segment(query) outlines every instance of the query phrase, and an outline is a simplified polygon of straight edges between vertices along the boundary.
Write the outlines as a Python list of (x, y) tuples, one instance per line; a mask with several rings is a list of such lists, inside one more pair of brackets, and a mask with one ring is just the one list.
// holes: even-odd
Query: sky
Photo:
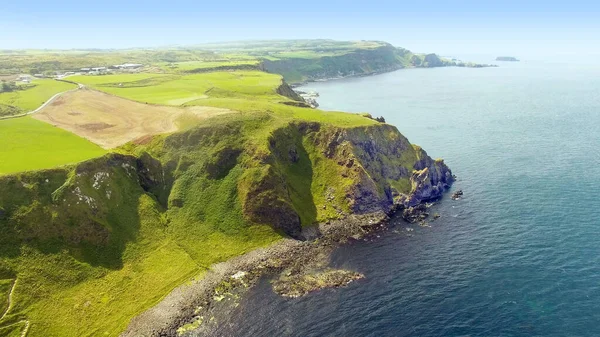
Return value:
[(435, 52), (442, 55), (502, 55), (533, 56), (556, 55), (561, 56), (586, 54), (600, 57), (600, 1), (514, 1), (510, 0), (478, 1), (351, 1), (299, 1), (181, 0), (143, 1), (125, 0), (83, 1), (63, 1), (41, 0), (16, 1), (0, 0), (0, 49), (50, 48), (55, 49), (152, 47), (199, 44), (209, 42), (267, 39), (326, 38), (340, 40), (381, 40), (418, 52)]

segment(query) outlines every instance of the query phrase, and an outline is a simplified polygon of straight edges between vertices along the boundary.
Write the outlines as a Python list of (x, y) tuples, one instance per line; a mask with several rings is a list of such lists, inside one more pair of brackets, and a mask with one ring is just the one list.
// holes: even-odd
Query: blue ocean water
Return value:
[(600, 336), (600, 67), (542, 62), (501, 63), (501, 67), (480, 69), (448, 68), (403, 70), (376, 76), (310, 84), (301, 90), (317, 90), (322, 109), (371, 113), (375, 116), (383, 116), (413, 142), (425, 148), (432, 157), (443, 157), (459, 179), (452, 189), (463, 189), (465, 197), (456, 202), (447, 197), (433, 207), (443, 216), (428, 227), (408, 224), (396, 218), (393, 227), (372, 241), (351, 243), (340, 248), (333, 254), (331, 265), (363, 272), (366, 278), (341, 289), (328, 289), (297, 299), (286, 299), (273, 294), (266, 279), (251, 291), (218, 334), (225, 336)]

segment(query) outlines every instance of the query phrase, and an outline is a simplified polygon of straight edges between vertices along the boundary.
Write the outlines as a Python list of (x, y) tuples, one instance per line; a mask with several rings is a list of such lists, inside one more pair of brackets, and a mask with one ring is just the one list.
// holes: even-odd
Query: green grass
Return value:
[(190, 72), (199, 72), (208, 70), (212, 69), (229, 68), (233, 69), (237, 68), (257, 66), (259, 62), (257, 59), (247, 59), (249, 60), (221, 61), (196, 61), (178, 62), (168, 63), (164, 62), (156, 64), (158, 67), (167, 72), (183, 73)]
[(76, 86), (72, 84), (48, 79), (44, 79), (31, 82), (32, 87), (25, 90), (19, 90), (12, 92), (0, 93), (0, 116), (17, 114), (32, 111), (38, 108), (46, 101), (56, 94), (65, 91), (76, 88)]
[(238, 71), (234, 72), (214, 72), (182, 76), (145, 74), (125, 75), (93, 76), (81, 76), (71, 77), (72, 81), (85, 84), (105, 92), (140, 102), (167, 105), (181, 105), (190, 101), (211, 97), (234, 97), (252, 99), (258, 96), (269, 96), (276, 99), (275, 89), (279, 86), (281, 80), (279, 76), (257, 71)]
[(163, 105), (206, 106), (225, 108), (247, 113), (252, 112), (268, 112), (292, 119), (310, 120), (344, 126), (374, 125), (376, 122), (356, 114), (336, 112), (329, 112), (280, 104), (291, 99), (276, 94), (276, 89), (281, 85), (281, 76), (257, 71), (234, 71), (232, 72), (214, 72), (182, 76), (166, 75), (140, 74), (97, 76), (84, 76), (72, 77), (73, 81), (79, 82), (109, 93), (136, 101)]
[(0, 315), (4, 313), (4, 312), (8, 306), (8, 301), (9, 293), (12, 287), (14, 280), (15, 279), (0, 279)]
[(0, 166), (0, 175), (9, 173), (49, 168), (62, 165), (71, 164), (102, 155), (106, 152), (98, 146), (69, 132), (29, 117), (23, 117), (9, 120), (0, 120)]
[(74, 82), (81, 83), (92, 86), (103, 84), (112, 84), (117, 85), (121, 83), (137, 82), (150, 79), (160, 80), (162, 78), (169, 76), (165, 74), (141, 73), (135, 73), (133, 74), (126, 74), (104, 75), (99, 75), (95, 76), (91, 75), (87, 75), (71, 76), (67, 79)]

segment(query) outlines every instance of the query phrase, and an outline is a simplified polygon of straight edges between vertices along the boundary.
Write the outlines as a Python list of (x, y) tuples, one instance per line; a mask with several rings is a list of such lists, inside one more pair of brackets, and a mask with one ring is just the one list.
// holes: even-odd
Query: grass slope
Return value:
[(96, 145), (67, 131), (52, 126), (29, 117), (18, 118), (0, 121), (0, 167), (0, 175), (16, 172), (43, 169), (62, 165), (75, 163), (101, 155), (106, 152)]
[(0, 93), (0, 116), (13, 115), (32, 111), (38, 108), (46, 101), (56, 94), (65, 91), (76, 88), (76, 86), (72, 84), (48, 79), (32, 81), (32, 85), (29, 89)]

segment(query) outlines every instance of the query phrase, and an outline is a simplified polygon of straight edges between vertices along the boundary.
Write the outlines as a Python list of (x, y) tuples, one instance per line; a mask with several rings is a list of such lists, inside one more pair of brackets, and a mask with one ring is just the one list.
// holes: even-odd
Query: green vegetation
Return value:
[[(189, 82), (194, 87), (208, 78), (222, 90), (236, 90), (234, 98), (209, 98), (213, 104), (236, 104), (243, 113), (218, 116), (174, 134), (157, 136), (145, 144), (130, 144), (119, 151), (135, 156), (113, 154), (66, 168), (0, 177), (0, 248), (0, 266), (19, 278), (11, 320), (27, 319), (32, 322), (30, 336), (77, 336), (116, 335), (127, 326), (129, 319), (154, 304), (175, 287), (194, 277), (199, 277), (212, 264), (274, 242), (284, 235), (298, 235), (300, 228), (353, 211), (353, 202), (349, 198), (358, 180), (382, 174), (366, 171), (356, 160), (354, 166), (343, 162), (354, 156), (362, 156), (361, 144), (374, 136), (379, 143), (396, 142), (397, 133), (395, 129), (359, 115), (320, 111), (277, 103), (291, 100), (275, 93), (281, 84), (281, 78), (276, 75), (243, 72), (190, 75), (192, 79), (157, 81), (148, 86), (119, 89), (108, 85), (115, 79), (105, 75), (108, 82), (96, 84), (100, 89), (115, 90), (155, 89), (171, 82), (179, 89)], [(341, 133), (347, 141), (333, 148), (327, 146)], [(382, 162), (403, 159), (397, 152), (381, 158)], [(397, 149), (408, 148), (404, 142), (390, 146)], [(134, 81), (143, 81), (150, 78), (137, 76)], [(379, 187), (371, 193), (379, 194), (385, 188)], [(10, 122), (34, 122), (26, 118)]]
[(61, 92), (76, 88), (74, 84), (56, 81), (48, 79), (43, 79), (34, 81), (30, 84), (21, 89), (8, 92), (0, 92), (0, 117), (10, 115), (14, 115), (35, 110), (54, 95)]
[(233, 69), (241, 70), (258, 69), (259, 65), (259, 60), (255, 59), (249, 59), (251, 60), (227, 61), (198, 61), (176, 62), (165, 63), (167, 62), (158, 63), (157, 66), (165, 72), (186, 73), (193, 73), (224, 70)]
[(10, 291), (14, 282), (14, 279), (0, 279), (0, 316), (4, 313), (8, 306), (8, 300)]
[[(180, 106), (210, 106), (226, 108), (237, 111), (203, 120), (182, 117), (180, 132), (153, 136), (100, 157), (105, 151), (81, 138), (28, 117), (0, 122), (0, 174), (66, 165), (58, 168), (0, 176), (0, 280), (18, 278), (13, 308), (1, 324), (0, 334), (19, 334), (20, 329), (7, 330), (6, 323), (30, 320), (29, 336), (114, 336), (126, 329), (130, 319), (155, 304), (172, 289), (194, 278), (201, 277), (211, 265), (290, 236), (300, 239), (302, 228), (353, 213), (362, 213), (389, 208), (393, 197), (410, 191), (409, 178), (417, 162), (424, 159), (424, 152), (407, 141), (394, 127), (360, 115), (311, 109), (304, 106), (279, 75), (246, 69), (260, 59), (280, 65), (283, 76), (304, 80), (311, 76), (370, 73), (400, 67), (410, 54), (380, 42), (339, 43), (327, 40), (312, 41), (278, 41), (271, 48), (259, 42), (249, 45), (221, 44), (174, 51), (70, 52), (53, 56), (57, 64), (41, 63), (35, 68), (89, 66), (91, 62), (121, 63), (127, 54), (129, 62), (149, 62), (154, 72), (92, 76), (73, 76), (71, 80), (108, 93), (144, 103)], [(49, 53), (22, 52), (17, 59), (20, 67), (32, 67), (31, 59), (53, 60)], [(226, 66), (228, 71), (198, 71)], [(216, 48), (218, 54), (201, 48)], [(0, 281), (0, 293), (6, 286)]]
[(261, 100), (266, 96), (281, 100), (281, 96), (277, 97), (276, 89), (281, 83), (280, 77), (257, 71), (238, 71), (234, 72), (213, 72), (182, 76), (172, 75), (156, 75), (146, 74), (94, 76), (75, 76), (70, 80), (82, 83), (103, 91), (126, 98), (146, 103), (169, 105), (182, 105), (191, 101), (209, 98), (240, 98), (246, 100), (254, 100), (258, 95)]
[(42, 73), (48, 75), (54, 75), (56, 71), (76, 71), (82, 68), (109, 66), (126, 63), (136, 63), (148, 65), (163, 62), (208, 61), (216, 61), (224, 59), (211, 51), (182, 49), (171, 49), (167, 50), (157, 49), (131, 49), (127, 50), (17, 50), (0, 52), (0, 74), (17, 74), (22, 73), (33, 74)]
[(9, 173), (49, 168), (61, 165), (70, 164), (102, 155), (105, 151), (96, 145), (71, 133), (28, 117), (0, 120), (0, 163), (0, 175)]

